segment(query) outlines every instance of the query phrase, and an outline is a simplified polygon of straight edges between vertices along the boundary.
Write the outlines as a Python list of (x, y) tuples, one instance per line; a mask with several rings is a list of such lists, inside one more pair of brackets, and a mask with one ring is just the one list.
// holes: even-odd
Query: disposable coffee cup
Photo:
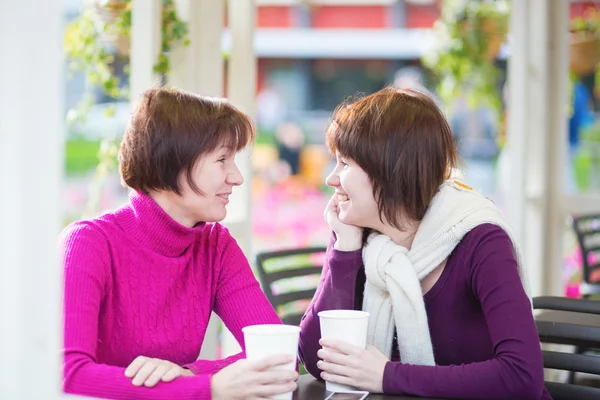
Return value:
[[(296, 369), (296, 363), (298, 347), (300, 328), (297, 326), (287, 325), (265, 324), (263, 325), (253, 325), (242, 328), (246, 350), (246, 358), (249, 360), (259, 360), (269, 356), (285, 354), (294, 357), (290, 363), (273, 368), (292, 371)], [(291, 400), (293, 396), (293, 392), (289, 392), (280, 395), (272, 396), (271, 399), (276, 400)]]
[[(364, 311), (348, 310), (328, 310), (319, 312), (318, 315), (320, 320), (321, 338), (325, 338), (338, 340), (346, 342), (364, 349), (366, 346), (367, 332), (370, 314)], [(356, 388), (349, 386), (326, 381), (326, 390), (332, 392), (341, 392), (343, 393), (357, 390)]]

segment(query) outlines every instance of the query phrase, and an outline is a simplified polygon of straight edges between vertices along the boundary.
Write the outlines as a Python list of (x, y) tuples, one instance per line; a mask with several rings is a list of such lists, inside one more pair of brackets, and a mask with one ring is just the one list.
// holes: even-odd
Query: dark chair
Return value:
[[(545, 296), (533, 298), (533, 309), (552, 311), (544, 311), (536, 316), (536, 324), (541, 343), (571, 345), (586, 348), (600, 348), (600, 301)], [(550, 369), (578, 372), (600, 375), (600, 357), (592, 355), (543, 350), (544, 367)], [(546, 387), (552, 396), (554, 400), (569, 399), (585, 400), (600, 399), (600, 388), (590, 387), (572, 383), (546, 382)]]
[[(600, 295), (600, 214), (588, 214), (584, 215), (572, 215), (570, 221), (572, 229), (576, 235), (582, 258), (582, 278), (579, 287), (580, 293), (583, 298), (588, 298), (594, 295)], [(575, 353), (580, 354), (584, 353), (590, 349), (583, 347), (576, 347)], [(570, 373), (569, 382), (574, 383), (575, 377), (575, 373)]]
[(588, 215), (571, 216), (571, 225), (577, 237), (578, 243), (580, 247), (582, 256), (582, 281), (580, 287), (580, 292), (583, 297), (600, 294), (600, 214), (588, 214)]
[(268, 299), (281, 317), (284, 324), (299, 325), (302, 317), (317, 288), (322, 269), (322, 261), (326, 247), (310, 247), (268, 252), (262, 252), (257, 255), (257, 271), (264, 291)]

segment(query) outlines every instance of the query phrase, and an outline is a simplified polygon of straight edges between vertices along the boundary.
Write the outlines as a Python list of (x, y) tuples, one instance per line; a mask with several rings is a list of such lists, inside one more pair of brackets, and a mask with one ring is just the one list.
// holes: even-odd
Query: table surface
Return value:
[[(325, 382), (317, 380), (310, 375), (306, 374), (299, 377), (298, 382), (298, 388), (294, 394), (293, 400), (324, 400), (330, 393), (325, 390)], [(419, 398), (407, 396), (386, 395), (380, 394), (370, 394), (367, 399), (370, 400), (379, 400), (392, 399), (399, 400), (404, 399), (406, 400), (410, 399), (414, 400), (416, 399), (427, 400), (442, 400), (440, 399), (419, 397)]]

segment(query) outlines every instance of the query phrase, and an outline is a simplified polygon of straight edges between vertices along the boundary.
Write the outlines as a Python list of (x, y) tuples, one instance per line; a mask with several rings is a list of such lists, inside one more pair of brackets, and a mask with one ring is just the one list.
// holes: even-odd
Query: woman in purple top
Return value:
[[(533, 317), (526, 274), (522, 268), (519, 248), (501, 214), (494, 204), (461, 181), (455, 170), (457, 157), (450, 126), (430, 96), (411, 89), (401, 90), (387, 88), (355, 102), (338, 107), (327, 133), (327, 142), (338, 163), (326, 182), (336, 190), (325, 211), (325, 217), (333, 231), (319, 287), (301, 323), (300, 356), (307, 370), (315, 377), (373, 392), (431, 397), (470, 399), (551, 399), (544, 386), (541, 350)], [(370, 312), (367, 348), (362, 349), (344, 342), (325, 338), (321, 339), (318, 312), (330, 309), (360, 309)]]

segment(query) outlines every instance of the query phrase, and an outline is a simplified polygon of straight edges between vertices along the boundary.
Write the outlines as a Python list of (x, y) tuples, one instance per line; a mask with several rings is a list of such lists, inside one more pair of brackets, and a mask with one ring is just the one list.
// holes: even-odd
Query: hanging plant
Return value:
[(580, 77), (593, 73), (600, 61), (600, 12), (594, 8), (590, 8), (585, 11), (583, 16), (574, 18), (570, 22), (569, 37), (570, 71)]
[[(94, 102), (93, 88), (99, 88), (101, 92), (119, 101), (127, 101), (130, 96), (128, 82), (121, 82), (114, 69), (116, 55), (127, 58), (129, 54), (130, 43), (132, 0), (95, 0), (92, 4), (88, 5), (79, 16), (67, 26), (64, 45), (65, 54), (69, 61), (69, 70), (74, 71), (83, 71), (87, 80), (86, 90), (78, 104), (67, 113), (67, 123), (84, 122)], [(175, 45), (189, 45), (188, 26), (178, 16), (174, 0), (162, 0), (161, 29), (161, 50), (153, 67), (154, 72), (166, 83), (170, 70), (169, 54)], [(101, 141), (95, 175), (89, 187), (89, 197), (86, 214), (93, 215), (97, 213), (101, 191), (110, 175), (117, 169), (118, 138), (106, 137)], [(105, 115), (109, 117), (114, 114), (114, 108), (108, 107)], [(129, 68), (128, 62), (123, 68), (128, 80)]]
[[(67, 118), (68, 122), (78, 121), (83, 122), (90, 108), (94, 103), (92, 88), (100, 88), (102, 92), (116, 100), (129, 100), (129, 90), (128, 85), (123, 85), (114, 72), (115, 55), (128, 56), (130, 41), (131, 19), (131, 0), (96, 0), (93, 4), (86, 7), (79, 16), (67, 26), (64, 45), (65, 54), (69, 61), (69, 70), (74, 71), (84, 71), (88, 87), (79, 104), (73, 109), (68, 112)], [(187, 24), (178, 17), (174, 0), (162, 0), (162, 9), (161, 28), (162, 32), (161, 49), (153, 69), (157, 75), (165, 77), (170, 73), (169, 53), (175, 44), (189, 45)], [(123, 69), (128, 76), (129, 69), (127, 64)]]
[(487, 0), (473, 1), (445, 0), (442, 6), (440, 18), (434, 23), (435, 47), (422, 60), (423, 64), (432, 70), (439, 80), (437, 93), (447, 106), (461, 95), (466, 95), (469, 105), (487, 104), (496, 110), (499, 119), (502, 115), (502, 103), (498, 86), (501, 72), (494, 62), (508, 30), (509, 5), (506, 0)]

